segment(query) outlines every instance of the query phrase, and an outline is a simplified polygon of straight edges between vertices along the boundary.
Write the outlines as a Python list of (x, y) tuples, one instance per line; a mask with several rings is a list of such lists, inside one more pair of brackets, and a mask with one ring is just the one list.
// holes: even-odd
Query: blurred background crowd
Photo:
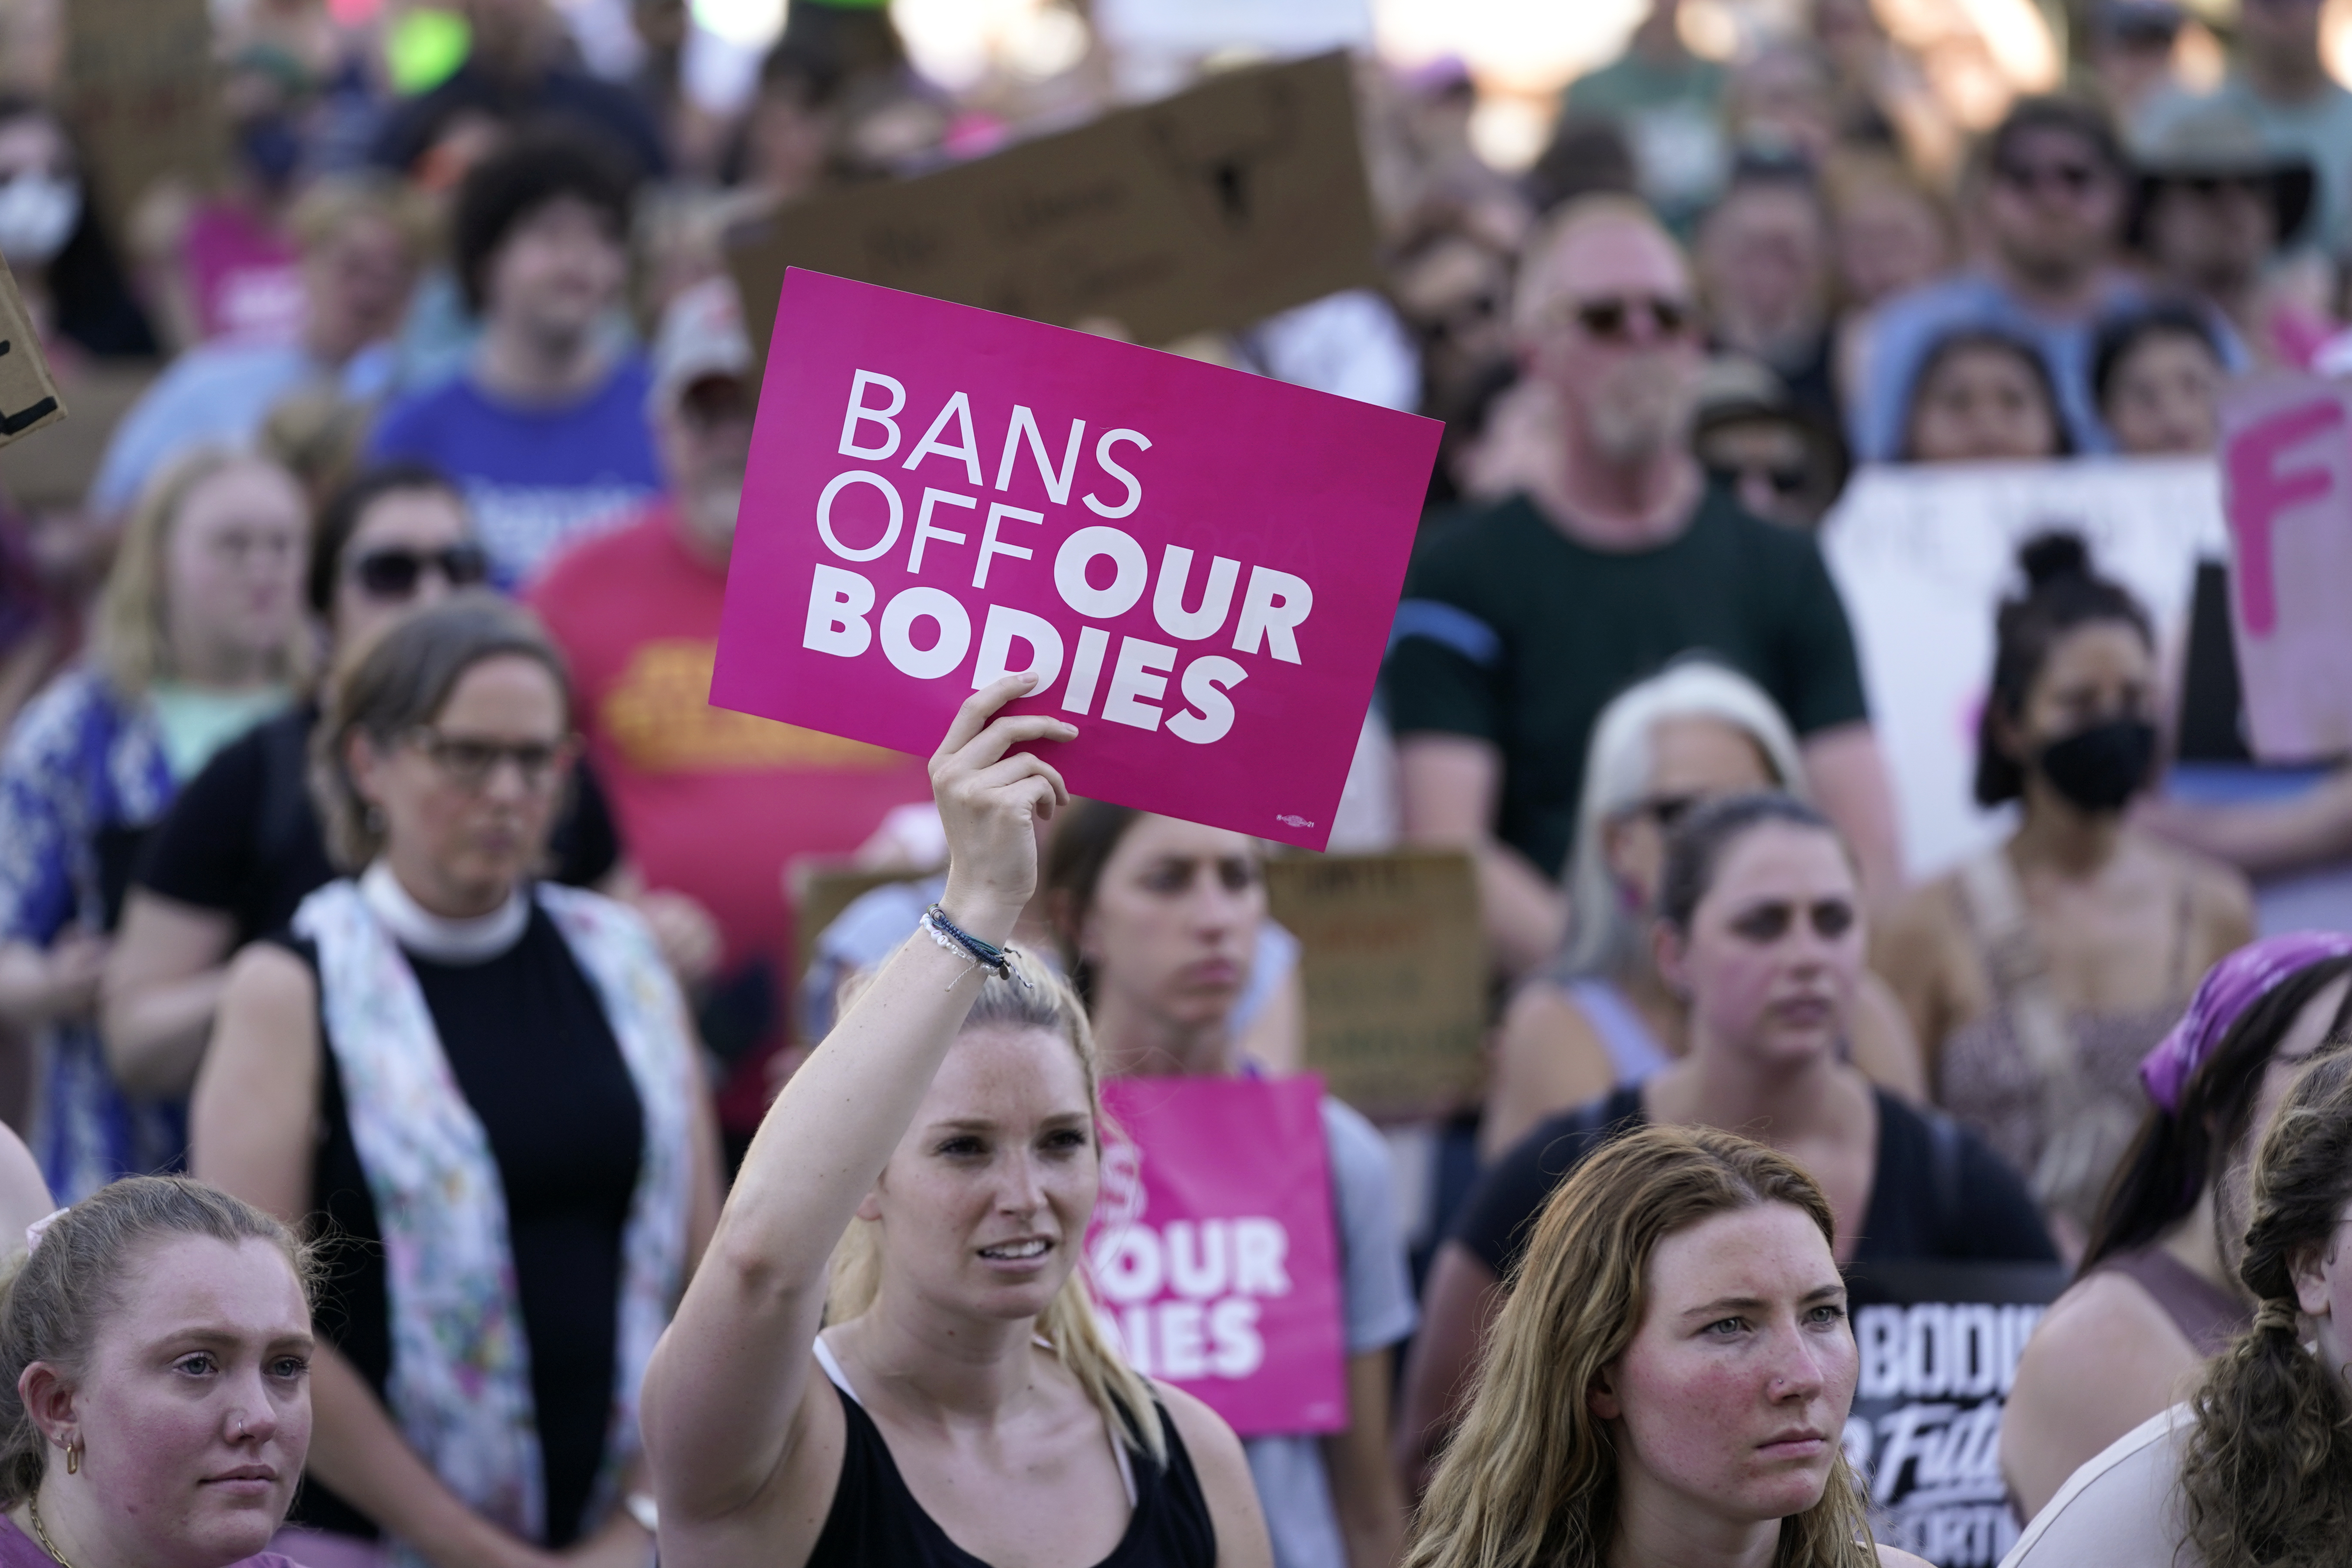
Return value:
[[(1386, 1359), (1414, 1324), (1412, 1294), (1368, 1259), (1412, 1250), (1425, 1321), (1390, 1468), (1387, 1427), (1334, 1446), (1285, 1562), (1381, 1561), (1539, 1181), (1508, 1158), (1530, 1130), (1703, 1056), (1717, 1075), (1645, 1103), (1653, 1118), (1721, 1121), (1748, 1081), (1725, 1064), (1822, 1033), (1852, 1081), (1815, 1104), (1823, 1140), (1889, 1124), (1850, 1197), (1918, 1255), (2095, 1259), (2116, 1247), (2102, 1196), (2149, 1107), (2137, 1071), (2210, 966), (2255, 934), (2254, 881), (2326, 868), (2352, 853), (2352, 782), (2327, 771), (2222, 805), (2167, 795), (2183, 669), (2147, 610), (2064, 535), (2036, 541), (2015, 570), (1976, 732), (1975, 798), (2014, 809), (2000, 852), (1914, 886), (1849, 617), (1814, 535), (1865, 467), (2200, 458), (2216, 447), (2224, 389), (2251, 371), (2352, 370), (2352, 6), (2340, 0), (0, 0), (0, 240), (71, 417), (0, 455), (0, 1112), (27, 1137), (60, 1199), (185, 1158), (192, 1090), (202, 1173), (295, 1214), (365, 1189), (374, 1153), (363, 1062), (318, 1079), (319, 1027), (366, 977), (310, 896), (341, 871), (392, 864), (404, 890), (374, 889), (463, 1069), (514, 1192), (624, 1222), (629, 1076), (568, 1083), (568, 1026), (637, 1053), (588, 927), (445, 931), (452, 909), (538, 875), (634, 905), (689, 1005), (721, 1152), (737, 1156), (847, 976), (901, 940), (933, 892), (917, 881), (811, 918), (794, 906), (812, 864), (929, 877), (945, 849), (919, 761), (706, 705), (758, 387), (729, 241), (793, 202), (946, 169), (1231, 69), (1348, 47), (1381, 283), (1162, 347), (1442, 420), (1425, 523), (1332, 848), (1460, 850), (1472, 861), (1494, 984), (1487, 1097), (1444, 1125), (1390, 1130), (1390, 1183), (1360, 1121), (1332, 1131), (1350, 1247), (1350, 1352)], [(1303, 1061), (1297, 942), (1265, 918), (1264, 848), (1230, 833), (1078, 817), (1030, 943), (1093, 970), (1097, 1026), (1187, 1071)], [(1819, 943), (1824, 1017), (1777, 1022), (1693, 921), (1735, 868), (1781, 914), (1738, 942)], [(185, 49), (194, 89), (126, 130), (79, 86), (110, 51)], [(1966, 1129), (1974, 1212), (1886, 1218), (1877, 1187), (1926, 1196), (1943, 1117)], [(1767, 789), (1798, 799), (1695, 850), (1675, 835), (1712, 797)], [(352, 1482), (313, 1522), (361, 1535), (421, 1505)], [(523, 805), (496, 853), (447, 827), (464, 801), (506, 791)], [(544, 1265), (529, 1292), (633, 1289), (611, 1259)], [(540, 967), (488, 996), (465, 964), (520, 942)], [(637, 1081), (648, 1144), (699, 1122)], [(216, 140), (204, 158), (138, 141), (139, 125)], [(350, 1331), (382, 1387), (388, 1327)], [(1789, 852), (1752, 866), (1727, 848), (1759, 834)], [(599, 1449), (563, 1471), (581, 1515)], [(430, 638), (400, 617), (457, 595)]]

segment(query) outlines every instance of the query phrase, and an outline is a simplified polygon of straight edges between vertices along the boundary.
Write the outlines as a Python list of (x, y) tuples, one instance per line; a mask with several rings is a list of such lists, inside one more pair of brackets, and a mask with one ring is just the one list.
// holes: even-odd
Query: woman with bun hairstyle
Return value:
[(311, 1256), (278, 1221), (217, 1190), (183, 1178), (131, 1177), (112, 1184), (22, 1232), (0, 1313), (0, 1568), (295, 1568), (268, 1550), (300, 1479), (310, 1437)]
[(1397, 1437), (1402, 1469), (1412, 1488), (1462, 1405), (1489, 1329), (1522, 1262), (1538, 1213), (1582, 1160), (1621, 1129), (1649, 1124), (1749, 1131), (1815, 1175), (1836, 1220), (1836, 1261), (1865, 1264), (1936, 1260), (2051, 1262), (2056, 1256), (2024, 1186), (1980, 1142), (1940, 1112), (1922, 1111), (1867, 1079), (1841, 1052), (1864, 966), (1866, 930), (1857, 871), (1843, 841), (1821, 813), (1785, 795), (1753, 794), (1721, 799), (1693, 810), (1670, 837), (1652, 940), (1661, 974), (1688, 999), (1687, 1051), (1651, 1077), (1541, 1122), (1483, 1175), (1434, 1257), (1424, 1293), (1424, 1325), (1409, 1352)]
[(2020, 1361), (2000, 1422), (2001, 1470), (2022, 1518), (2037, 1514), (2075, 1469), (2134, 1427), (2184, 1397), (2251, 1318), (2254, 1303), (2239, 1279), (2253, 1155), (2297, 1070), (2352, 1021), (2352, 933), (2297, 931), (2241, 948), (2207, 974), (2184, 1018), (2140, 1067), (2151, 1107), (2099, 1210), (2076, 1280), (2041, 1320)]
[(2199, 976), (2252, 936), (2251, 890), (2236, 872), (2158, 841), (2127, 824), (2126, 808), (2153, 781), (2157, 762), (2158, 661), (2148, 616), (2126, 590), (2094, 572), (2079, 537), (2054, 533), (2030, 541), (2020, 553), (2028, 590), (1999, 610), (1996, 655), (1979, 726), (1974, 797), (1987, 807), (2019, 802), (2018, 826), (2003, 844), (1912, 893), (1880, 928), (1873, 960), (1910, 1012), (1937, 1100), (2027, 1176), (2067, 1256), (2079, 1258), (2098, 1202), (2137, 1128), (2147, 1103), (2137, 1077), (2140, 1061), (2179, 1018)]
[(2251, 1324), (2213, 1363), (2191, 1398), (2146, 1421), (2077, 1471), (2005, 1558), (2006, 1568), (2332, 1568), (2344, 1563), (2352, 1535), (2352, 1052), (2331, 1046), (2305, 1068), (2285, 1097), (2257, 1158), (2239, 1278), (2257, 1305)]
[(1047, 760), (1013, 746), (1074, 738), (1076, 727), (1049, 715), (999, 716), (1033, 681), (1013, 675), (967, 700), (929, 764), (950, 856), (946, 889), (785, 1085), (750, 1147), (712, 1240), (648, 1372), (641, 1414), (667, 1568), (972, 1568), (978, 1563), (1149, 1568), (1266, 1568), (1271, 1549), (1239, 1441), (1205, 1404), (1136, 1373), (1105, 1340), (1079, 1259), (1100, 1178), (1098, 1066), (1084, 1008), (1043, 963), (1003, 947), (1039, 880), (1035, 822), (1067, 805), (1067, 790)]
[(1841, 1447), (1860, 1367), (1839, 1267), (1832, 1202), (1801, 1165), (1770, 1148), (1712, 1128), (1654, 1126), (1628, 1132), (1593, 1152), (1544, 1205), (1492, 1335), (1486, 1365), (1418, 1516), (1406, 1568), (1602, 1568), (1602, 1564), (1706, 1563), (1741, 1568), (1892, 1568), (1921, 1560), (1871, 1542), (1864, 1498)]

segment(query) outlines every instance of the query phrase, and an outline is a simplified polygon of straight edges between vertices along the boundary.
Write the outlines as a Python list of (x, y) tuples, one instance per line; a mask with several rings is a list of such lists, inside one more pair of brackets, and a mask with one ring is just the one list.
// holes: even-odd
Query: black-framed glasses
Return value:
[(368, 596), (385, 601), (407, 599), (415, 594), (425, 570), (436, 572), (452, 589), (478, 584), (487, 580), (488, 570), (488, 555), (480, 545), (469, 542), (452, 544), (435, 551), (420, 551), (394, 545), (373, 549), (355, 558), (350, 570), (352, 578)]
[(535, 794), (550, 789), (572, 763), (573, 741), (509, 742), (446, 734), (430, 726), (418, 726), (410, 732), (409, 739), (451, 782), (462, 788), (477, 791), (487, 786), (501, 763), (512, 761), (526, 789)]

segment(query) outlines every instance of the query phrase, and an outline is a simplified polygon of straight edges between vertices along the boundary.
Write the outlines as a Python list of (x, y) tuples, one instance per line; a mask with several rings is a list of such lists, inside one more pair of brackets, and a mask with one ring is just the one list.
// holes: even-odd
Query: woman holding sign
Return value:
[(1818, 812), (1785, 795), (1748, 795), (1716, 802), (1693, 811), (1671, 837), (1653, 942), (1662, 974), (1688, 997), (1690, 1040), (1685, 1057), (1651, 1078), (1542, 1123), (1483, 1176), (1435, 1258), (1425, 1294), (1427, 1321), (1407, 1367), (1401, 1437), (1409, 1474), (1418, 1471), (1444, 1433), (1513, 1269), (1519, 1267), (1531, 1222), (1576, 1165), (1618, 1130), (1647, 1123), (1761, 1130), (1765, 1141), (1816, 1173), (1838, 1219), (1839, 1261), (1869, 1264), (1942, 1259), (2050, 1261), (2055, 1254), (2021, 1181), (1980, 1142), (1941, 1113), (1923, 1112), (1868, 1081), (1839, 1050), (1863, 969), (1865, 931), (1856, 869), (1837, 833)]
[(1517, 1287), (1496, 1322), (1486, 1368), (1420, 1512), (1407, 1568), (1707, 1563), (1752, 1568), (1895, 1568), (1920, 1559), (1872, 1544), (1863, 1493), (1841, 1450), (1860, 1364), (1838, 1264), (1834, 1199), (1790, 1157), (1727, 1132), (1654, 1127), (1628, 1134), (1594, 1154), (1543, 1205)]
[(881, 1563), (969, 1568), (972, 1563), (1263, 1568), (1270, 1557), (1247, 1467), (1233, 1433), (1199, 1400), (1136, 1375), (1100, 1336), (1078, 1255), (1097, 1191), (1099, 1109), (1092, 1037), (1076, 1000), (1040, 964), (1001, 947), (1037, 881), (1034, 821), (1067, 803), (1059, 773), (1013, 744), (1072, 738), (1076, 727), (1047, 716), (994, 717), (1032, 683), (1015, 675), (967, 700), (929, 765), (951, 852), (947, 891), (795, 1074), (769, 1113), (744, 1162), (713, 1240), (648, 1373), (642, 1417), (661, 1512), (662, 1556), (670, 1568), (843, 1568)]
[[(1067, 966), (1087, 1001), (1108, 1077), (1204, 1079), (1256, 1076), (1238, 1052), (1231, 1021), (1267, 916), (1262, 845), (1248, 836), (1090, 800), (1076, 805), (1056, 831), (1049, 861), (1048, 897)], [(1404, 1512), (1387, 1458), (1393, 1348), (1412, 1332), (1416, 1318), (1386, 1149), (1373, 1127), (1353, 1110), (1325, 1095), (1302, 1133), (1321, 1138), (1336, 1237), (1338, 1342), (1345, 1355), (1345, 1420), (1333, 1431), (1269, 1425), (1244, 1442), (1280, 1568), (1374, 1568), (1395, 1561)], [(1195, 1215), (1201, 1248), (1194, 1287), (1177, 1279), (1188, 1258), (1181, 1220), (1155, 1225), (1166, 1240), (1170, 1292), (1208, 1301), (1209, 1358), (1231, 1376), (1252, 1363), (1245, 1344), (1219, 1341), (1220, 1314), (1245, 1300), (1246, 1290), (1222, 1291), (1207, 1279), (1220, 1273), (1213, 1227), (1229, 1223), (1234, 1253), (1225, 1272), (1235, 1288), (1242, 1284), (1241, 1228), (1256, 1218)], [(1213, 1161), (1243, 1159), (1232, 1124), (1205, 1121), (1188, 1151)], [(1128, 1352), (1172, 1374), (1167, 1317), (1159, 1318), (1158, 1343), (1137, 1342), (1130, 1312)], [(1150, 1126), (1135, 1131), (1144, 1167), (1186, 1160), (1188, 1148), (1152, 1141)]]

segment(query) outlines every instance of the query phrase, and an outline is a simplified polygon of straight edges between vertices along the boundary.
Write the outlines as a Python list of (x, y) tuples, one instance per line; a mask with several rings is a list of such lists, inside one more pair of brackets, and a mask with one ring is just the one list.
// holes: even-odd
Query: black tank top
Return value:
[[(881, 1432), (850, 1390), (835, 1379), (845, 1420), (845, 1449), (835, 1496), (806, 1568), (990, 1568), (983, 1561), (958, 1547), (916, 1500), (900, 1475)], [(1189, 1455), (1165, 1408), (1155, 1408), (1170, 1454), (1164, 1470), (1141, 1455), (1129, 1457), (1135, 1495), (1129, 1524), (1120, 1541), (1096, 1568), (1213, 1568), (1217, 1557), (1213, 1523)]]

